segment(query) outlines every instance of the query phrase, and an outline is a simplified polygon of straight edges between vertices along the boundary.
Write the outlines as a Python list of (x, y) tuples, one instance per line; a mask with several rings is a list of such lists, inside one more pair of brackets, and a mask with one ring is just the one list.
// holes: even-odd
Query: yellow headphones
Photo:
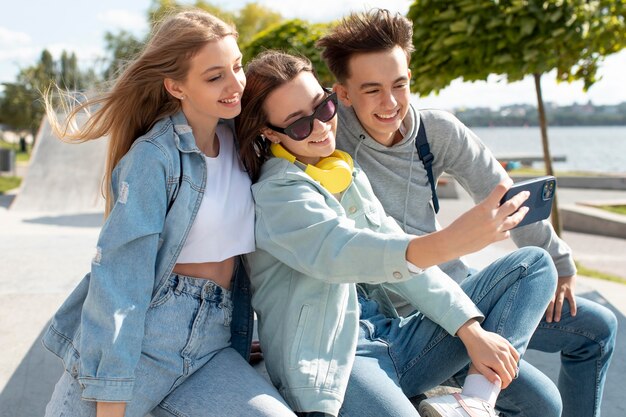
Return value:
[(351, 156), (347, 153), (336, 149), (330, 156), (321, 159), (316, 165), (304, 164), (297, 160), (295, 156), (288, 151), (281, 145), (277, 143), (272, 143), (270, 147), (272, 154), (276, 157), (285, 159), (301, 168), (305, 173), (318, 182), (331, 193), (335, 194), (340, 193), (347, 189), (352, 182), (353, 162)]

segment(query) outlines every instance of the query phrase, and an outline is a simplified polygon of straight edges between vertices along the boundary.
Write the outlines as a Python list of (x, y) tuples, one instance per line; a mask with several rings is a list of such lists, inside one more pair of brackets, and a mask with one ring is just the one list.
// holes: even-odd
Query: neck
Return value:
[(219, 119), (218, 118), (198, 117), (183, 110), (188, 123), (192, 129), (193, 135), (195, 139), (197, 147), (207, 156), (214, 157), (219, 153), (219, 142), (216, 135), (216, 130)]
[(216, 157), (219, 153), (219, 141), (215, 129), (210, 132), (203, 132), (200, 134), (196, 134), (196, 129), (192, 128), (194, 132), (194, 137), (196, 140), (196, 144), (203, 154), (209, 157)]

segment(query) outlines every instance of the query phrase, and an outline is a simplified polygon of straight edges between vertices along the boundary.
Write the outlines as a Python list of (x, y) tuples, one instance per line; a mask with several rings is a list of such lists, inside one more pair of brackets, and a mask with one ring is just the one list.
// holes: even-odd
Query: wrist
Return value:
[(463, 342), (465, 344), (480, 337), (481, 333), (484, 331), (476, 319), (470, 319), (460, 327), (457, 331), (457, 335)]

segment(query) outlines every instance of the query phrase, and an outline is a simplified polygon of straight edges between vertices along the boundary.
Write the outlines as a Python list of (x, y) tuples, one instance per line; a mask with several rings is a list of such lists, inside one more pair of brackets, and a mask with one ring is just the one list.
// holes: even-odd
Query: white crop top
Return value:
[(214, 158), (205, 156), (207, 168), (207, 178), (206, 187), (200, 207), (177, 261), (179, 263), (189, 263), (220, 262), (233, 256), (253, 252), (255, 248), (254, 229), (254, 206), (251, 191), (251, 181), (247, 173), (243, 169), (235, 150), (233, 134), (229, 127), (223, 124), (218, 124), (216, 134), (219, 144), (219, 155)]

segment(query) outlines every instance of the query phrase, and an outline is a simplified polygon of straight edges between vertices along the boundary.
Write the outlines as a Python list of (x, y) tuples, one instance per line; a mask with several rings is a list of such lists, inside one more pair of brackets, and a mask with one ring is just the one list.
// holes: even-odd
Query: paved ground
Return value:
[[(44, 350), (39, 341), (41, 333), (52, 314), (88, 269), (92, 258), (102, 216), (99, 211), (65, 214), (6, 210), (12, 196), (0, 196), (0, 336), (0, 417), (41, 417), (54, 385), (62, 370), (60, 361)], [(626, 369), (626, 286), (603, 281), (581, 278), (578, 287), (578, 293), (605, 304), (615, 311), (620, 321), (617, 350), (612, 367), (609, 372), (603, 407), (603, 417), (623, 417), (626, 413), (623, 399)], [(564, 232), (564, 237), (573, 248), (577, 258), (587, 266), (626, 277), (626, 240)], [(512, 249), (511, 242), (497, 244), (468, 258), (478, 268)], [(625, 198), (622, 194), (563, 189), (560, 197), (562, 202), (580, 199)], [(530, 351), (527, 357), (551, 377), (556, 378), (558, 357)], [(471, 204), (463, 194), (459, 200), (445, 200), (442, 205), (442, 218), (446, 223)]]

